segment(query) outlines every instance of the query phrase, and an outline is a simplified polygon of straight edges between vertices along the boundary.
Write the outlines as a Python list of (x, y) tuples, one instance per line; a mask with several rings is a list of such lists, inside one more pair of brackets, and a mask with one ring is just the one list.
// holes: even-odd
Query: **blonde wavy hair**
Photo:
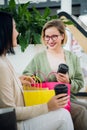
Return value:
[(59, 34), (64, 34), (64, 39), (62, 41), (62, 45), (66, 43), (67, 41), (67, 37), (65, 29), (65, 25), (62, 21), (62, 20), (57, 19), (53, 19), (53, 20), (48, 21), (43, 27), (41, 35), (41, 42), (46, 45), (44, 38), (45, 36), (45, 30), (51, 27), (53, 27), (57, 28), (57, 30), (61, 33)]

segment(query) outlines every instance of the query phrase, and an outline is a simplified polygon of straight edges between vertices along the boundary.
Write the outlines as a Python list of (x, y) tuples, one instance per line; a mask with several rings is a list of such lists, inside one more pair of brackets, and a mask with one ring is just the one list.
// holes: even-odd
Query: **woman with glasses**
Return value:
[[(58, 70), (59, 65), (62, 63), (68, 65), (69, 69), (69, 72), (65, 74), (61, 73), (57, 73), (56, 75), (50, 75), (47, 80), (50, 82), (51, 81), (59, 81), (65, 83), (70, 83), (71, 85), (71, 113), (75, 128), (75, 130), (86, 130), (87, 126), (86, 121), (85, 121), (87, 117), (87, 112), (83, 106), (81, 105), (76, 105), (79, 104), (78, 102), (74, 103), (72, 102), (76, 99), (75, 96), (73, 94), (78, 92), (84, 85), (83, 77), (82, 72), (80, 65), (80, 63), (78, 57), (71, 52), (68, 51), (63, 49), (63, 47), (67, 40), (67, 38), (65, 30), (65, 26), (61, 20), (53, 19), (55, 20), (48, 21), (44, 26), (42, 30), (41, 38), (42, 42), (46, 47), (46, 49), (35, 56), (32, 60), (27, 66), (24, 71), (23, 74), (28, 75), (34, 74), (39, 77), (43, 81), (45, 80), (43, 75), (42, 74), (43, 72), (46, 77), (52, 72), (57, 72)], [(82, 119), (82, 124), (81, 122)]]
[[(67, 38), (65, 30), (65, 26), (61, 20), (55, 20), (57, 19), (49, 21), (45, 24), (42, 30), (41, 38), (42, 42), (46, 47), (47, 48), (43, 51), (37, 54), (27, 66), (24, 71), (23, 74), (27, 75), (34, 74), (35, 74), (40, 77), (43, 82), (44, 80), (44, 78), (42, 74), (43, 72), (46, 76), (46, 77), (48, 76), (50, 72), (57, 72), (58, 68), (61, 63), (66, 64), (68, 65), (69, 69), (69, 73), (66, 74), (58, 73), (55, 75), (51, 75), (48, 79), (48, 81), (58, 81), (66, 83), (70, 83), (72, 85), (71, 90), (71, 99), (75, 98), (74, 97), (72, 93), (77, 93), (84, 85), (83, 77), (82, 75), (82, 71), (80, 67), (79, 58), (78, 60), (77, 56), (72, 53), (68, 51), (63, 49), (63, 47), (67, 40)], [(39, 72), (41, 71), (42, 73)]]

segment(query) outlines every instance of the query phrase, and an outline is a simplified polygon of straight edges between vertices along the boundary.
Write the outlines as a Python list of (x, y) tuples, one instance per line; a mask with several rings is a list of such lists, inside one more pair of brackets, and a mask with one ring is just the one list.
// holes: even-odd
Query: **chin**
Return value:
[(17, 47), (17, 43), (13, 43), (13, 47)]

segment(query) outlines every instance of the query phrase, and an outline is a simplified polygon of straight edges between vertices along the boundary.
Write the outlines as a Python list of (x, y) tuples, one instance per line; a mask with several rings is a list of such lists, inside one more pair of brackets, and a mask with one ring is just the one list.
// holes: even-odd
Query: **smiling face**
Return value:
[(44, 39), (45, 43), (49, 49), (56, 49), (61, 47), (62, 45), (62, 41), (64, 38), (64, 34), (61, 34), (56, 27), (50, 27), (45, 30)]
[(57, 49), (55, 50), (60, 50), (61, 49), (63, 44), (65, 44), (67, 40), (67, 38), (65, 30), (65, 26), (63, 22), (61, 20), (57, 19), (52, 19), (54, 20), (49, 21), (44, 25), (42, 30), (41, 39), (42, 43), (46, 45), (47, 47), (48, 48), (52, 50), (55, 49), (53, 50)]

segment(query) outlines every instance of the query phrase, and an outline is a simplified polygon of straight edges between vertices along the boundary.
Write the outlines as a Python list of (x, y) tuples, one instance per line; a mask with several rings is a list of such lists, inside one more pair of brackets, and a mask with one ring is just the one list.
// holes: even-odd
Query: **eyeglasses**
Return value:
[(46, 40), (44, 41), (49, 41), (50, 39), (50, 38), (54, 41), (56, 41), (60, 35), (53, 35), (51, 36), (45, 35), (44, 39)]

